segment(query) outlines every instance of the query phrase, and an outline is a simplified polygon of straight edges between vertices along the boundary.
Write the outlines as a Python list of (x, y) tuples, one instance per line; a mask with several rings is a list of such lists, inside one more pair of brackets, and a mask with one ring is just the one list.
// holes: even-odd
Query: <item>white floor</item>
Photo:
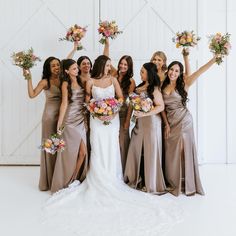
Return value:
[[(200, 167), (203, 186), (206, 192), (206, 196), (202, 197), (201, 196), (187, 197), (183, 195), (177, 198), (173, 197), (174, 201), (178, 202), (182, 205), (184, 212), (184, 221), (173, 228), (166, 236), (236, 236), (236, 165), (205, 165)], [(41, 223), (41, 207), (50, 196), (49, 192), (40, 192), (37, 187), (39, 170), (39, 167), (0, 167), (0, 236), (72, 236), (67, 233), (47, 227)], [(170, 197), (168, 194), (160, 197)]]

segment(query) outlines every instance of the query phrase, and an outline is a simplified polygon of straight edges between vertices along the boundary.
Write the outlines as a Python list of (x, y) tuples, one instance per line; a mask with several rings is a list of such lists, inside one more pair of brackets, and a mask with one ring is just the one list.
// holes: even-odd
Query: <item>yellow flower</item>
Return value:
[(176, 43), (176, 48), (179, 48), (180, 46), (180, 44), (178, 43)]
[(187, 42), (189, 42), (187, 43), (192, 42), (192, 37), (187, 37)]
[(49, 142), (45, 142), (44, 145), (46, 148), (50, 148), (51, 147), (51, 143)]
[(140, 105), (137, 105), (137, 103), (134, 107), (135, 110), (140, 110), (141, 109)]
[(100, 108), (97, 112), (98, 114), (102, 114), (104, 111), (104, 109)]

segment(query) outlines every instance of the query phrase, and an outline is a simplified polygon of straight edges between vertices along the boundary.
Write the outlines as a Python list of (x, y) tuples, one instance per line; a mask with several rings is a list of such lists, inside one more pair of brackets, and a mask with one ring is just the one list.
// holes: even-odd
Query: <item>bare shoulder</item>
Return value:
[(111, 76), (111, 81), (115, 84), (119, 83), (118, 82), (117, 78), (113, 76)]
[(86, 83), (86, 87), (87, 86), (91, 87), (93, 85), (94, 81), (94, 79), (93, 78), (89, 78)]
[(162, 93), (159, 87), (155, 87), (154, 92), (157, 96), (162, 96)]
[(48, 86), (48, 81), (45, 79), (43, 79), (39, 81), (38, 85), (42, 87), (44, 89), (46, 89)]
[(136, 86), (136, 83), (134, 79), (132, 78), (130, 79), (131, 83), (132, 86)]
[(62, 89), (65, 88), (69, 87), (68, 86), (68, 82), (67, 81), (63, 81), (62, 84)]

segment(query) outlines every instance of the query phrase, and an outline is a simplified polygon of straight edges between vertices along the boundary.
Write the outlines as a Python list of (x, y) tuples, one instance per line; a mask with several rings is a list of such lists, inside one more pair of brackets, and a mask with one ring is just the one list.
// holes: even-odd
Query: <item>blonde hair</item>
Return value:
[(162, 58), (163, 62), (163, 65), (161, 69), (165, 72), (167, 69), (167, 64), (166, 66), (167, 60), (167, 58), (164, 52), (160, 51), (156, 51), (152, 56), (150, 61), (153, 62), (153, 61), (156, 56), (160, 56), (158, 57)]

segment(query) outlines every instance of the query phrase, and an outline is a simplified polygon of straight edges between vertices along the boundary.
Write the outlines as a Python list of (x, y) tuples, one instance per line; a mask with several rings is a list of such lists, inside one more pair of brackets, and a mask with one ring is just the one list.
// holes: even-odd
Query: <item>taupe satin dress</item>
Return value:
[[(74, 174), (78, 158), (80, 144), (83, 142), (86, 146), (86, 132), (84, 120), (85, 120), (84, 109), (84, 89), (81, 88), (77, 89), (72, 89), (72, 96), (71, 98), (72, 102), (68, 104), (68, 106), (63, 123), (64, 129), (62, 136), (66, 144), (65, 150), (62, 152), (58, 152), (52, 183), (51, 192), (55, 192), (59, 190), (68, 186), (74, 179), (72, 179), (73, 174)], [(80, 181), (84, 180), (87, 170), (88, 158), (86, 154), (85, 160), (79, 172), (79, 176), (77, 177)]]
[[(57, 128), (57, 124), (59, 113), (60, 106), (61, 102), (61, 90), (56, 86), (51, 84), (50, 89), (46, 90), (45, 91), (46, 101), (42, 118), (42, 141), (50, 137), (51, 134), (56, 133)], [(44, 151), (41, 152), (40, 171), (39, 188), (41, 191), (45, 191), (50, 190), (51, 186), (52, 178), (53, 175), (56, 158), (56, 154), (54, 155), (47, 153)]]
[[(126, 102), (124, 102), (122, 107), (121, 108), (119, 112), (120, 125), (119, 136), (120, 150), (121, 156), (121, 160), (123, 173), (124, 173), (126, 162), (127, 156), (130, 140), (129, 129), (124, 129), (124, 124), (127, 116), (128, 106), (126, 103)], [(126, 100), (129, 94), (123, 94), (124, 96), (124, 101), (127, 101)]]
[[(165, 108), (167, 115), (168, 121), (170, 125), (170, 137), (165, 140), (165, 176), (172, 189), (170, 192), (177, 196), (181, 193), (181, 188), (185, 190), (185, 195), (191, 195), (195, 193), (204, 194), (199, 175), (197, 155), (195, 144), (192, 115), (191, 115), (187, 108), (183, 106), (182, 102), (182, 98), (178, 92), (174, 91), (169, 95), (163, 93), (163, 96), (165, 104)], [(182, 187), (182, 180), (185, 183)], [(182, 172), (182, 167), (184, 169)], [(184, 176), (181, 174), (184, 173)]]
[(125, 170), (124, 177), (125, 182), (130, 186), (136, 188), (141, 186), (137, 186), (142, 182), (140, 174), (141, 166), (142, 151), (143, 151), (144, 165), (144, 175), (146, 191), (155, 194), (162, 194), (166, 192), (166, 188), (162, 168), (162, 141), (161, 122), (161, 118), (159, 114), (144, 117), (136, 119), (136, 124), (132, 132), (131, 137), (126, 164)]

